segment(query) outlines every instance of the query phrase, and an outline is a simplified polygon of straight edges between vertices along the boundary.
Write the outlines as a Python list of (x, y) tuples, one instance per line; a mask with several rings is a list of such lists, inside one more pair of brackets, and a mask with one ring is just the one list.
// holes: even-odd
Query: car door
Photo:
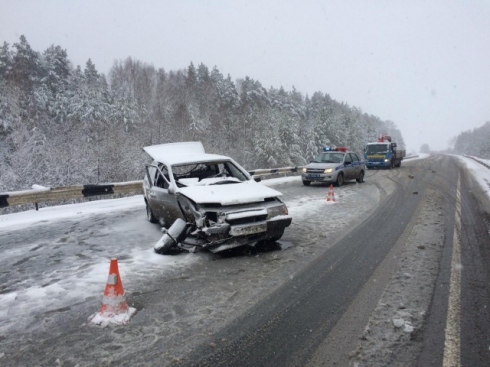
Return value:
[(352, 160), (353, 171), (352, 172), (353, 174), (352, 179), (357, 179), (359, 176), (361, 169), (361, 164), (357, 155), (358, 154), (352, 153), (350, 153)]
[(169, 181), (168, 170), (162, 163), (157, 166), (151, 166), (156, 172), (153, 186), (149, 189), (149, 193), (147, 199), (153, 213), (162, 223), (164, 227), (169, 228), (180, 213), (180, 209), (177, 202), (176, 197), (173, 193), (169, 192)]
[(350, 180), (354, 178), (355, 170), (354, 172), (352, 171), (356, 169), (353, 166), (352, 158), (349, 153), (346, 153), (344, 157), (344, 171), (343, 169), (344, 175), (344, 179), (346, 180)]

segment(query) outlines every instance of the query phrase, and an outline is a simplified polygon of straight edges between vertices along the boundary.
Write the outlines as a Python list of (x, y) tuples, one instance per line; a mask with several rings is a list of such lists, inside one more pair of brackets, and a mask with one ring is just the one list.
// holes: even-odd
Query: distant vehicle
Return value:
[(390, 169), (401, 166), (401, 162), (406, 154), (406, 150), (397, 150), (397, 144), (391, 141), (391, 136), (385, 135), (381, 135), (376, 142), (368, 143), (365, 148), (364, 155), (366, 166), (368, 169), (373, 168), (386, 168)]
[(152, 164), (147, 165), (143, 188), (148, 220), (153, 223), (159, 223), (168, 230), (162, 238), (155, 246), (155, 251), (162, 254), (168, 254), (175, 246), (192, 251), (199, 247), (209, 249), (212, 253), (244, 245), (253, 245), (262, 241), (277, 241), (283, 235), (285, 228), (291, 224), (292, 219), (285, 204), (280, 199), (281, 193), (257, 182), (237, 163), (232, 159), (223, 155), (206, 154), (202, 142), (183, 142), (150, 146), (143, 148), (153, 159)]
[(349, 151), (344, 147), (324, 147), (321, 153), (303, 169), (302, 178), (303, 184), (307, 186), (314, 182), (331, 183), (341, 187), (345, 181), (354, 179), (360, 183), (364, 182), (365, 170), (365, 164), (355, 152)]

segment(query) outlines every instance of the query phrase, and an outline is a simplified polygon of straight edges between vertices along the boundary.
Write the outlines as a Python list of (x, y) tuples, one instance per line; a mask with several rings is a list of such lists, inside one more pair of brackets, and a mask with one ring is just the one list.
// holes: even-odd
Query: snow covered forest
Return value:
[(454, 152), (458, 154), (465, 154), (475, 156), (486, 159), (490, 159), (490, 121), (487, 121), (484, 125), (478, 128), (464, 132), (460, 134), (455, 138), (454, 143)]
[(144, 165), (149, 159), (141, 148), (148, 145), (181, 141), (202, 141), (207, 151), (231, 156), (248, 169), (303, 165), (315, 155), (324, 144), (344, 145), (361, 153), (365, 142), (373, 141), (380, 133), (390, 134), (404, 148), (402, 136), (395, 124), (364, 112), (343, 102), (336, 101), (324, 92), (316, 92), (311, 96), (304, 95), (294, 88), (290, 91), (274, 87), (264, 88), (258, 80), (247, 77), (233, 81), (229, 74), (226, 78), (215, 66), (212, 70), (202, 63), (196, 66), (192, 63), (182, 70), (168, 71), (131, 58), (115, 62), (107, 76), (97, 71), (96, 67), (89, 58), (84, 68), (72, 65), (65, 49), (53, 45), (41, 53), (32, 49), (25, 37), (21, 36), (19, 42), (11, 46), (4, 41), (0, 54), (0, 192), (27, 189), (33, 185), (56, 186), (137, 180), (142, 179)]

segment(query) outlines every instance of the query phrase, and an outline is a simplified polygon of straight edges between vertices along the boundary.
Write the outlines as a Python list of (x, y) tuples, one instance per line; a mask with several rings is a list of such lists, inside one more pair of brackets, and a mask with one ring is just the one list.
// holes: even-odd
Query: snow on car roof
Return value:
[(169, 156), (156, 161), (158, 161), (168, 166), (184, 164), (189, 164), (193, 163), (206, 162), (229, 161), (231, 160), (230, 157), (213, 154), (209, 154), (203, 153), (205, 154), (199, 154), (180, 156)]
[(196, 142), (183, 142), (163, 144), (149, 146), (142, 148), (154, 159), (160, 162), (159, 158), (169, 156), (181, 155), (200, 154), (205, 153), (204, 147), (200, 141)]
[(212, 161), (227, 161), (231, 159), (229, 157), (213, 154), (206, 154), (202, 142), (180, 142), (178, 143), (172, 143), (149, 146), (142, 148), (156, 161), (162, 163), (168, 166), (173, 165)]

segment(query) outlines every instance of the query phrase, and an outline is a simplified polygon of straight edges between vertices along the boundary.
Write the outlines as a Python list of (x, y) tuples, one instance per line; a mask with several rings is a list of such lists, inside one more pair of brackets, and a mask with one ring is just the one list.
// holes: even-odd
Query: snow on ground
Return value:
[[(463, 162), (467, 168), (475, 178), (490, 200), (490, 170), (486, 167), (472, 159), (467, 157), (457, 156), (459, 160)], [(475, 157), (474, 158), (490, 166), (490, 160), (487, 160)]]
[[(200, 259), (193, 254), (183, 253), (177, 256), (162, 256), (154, 253), (152, 239), (156, 243), (160, 235), (158, 227), (147, 222), (142, 194), (131, 197), (94, 201), (83, 203), (49, 207), (0, 216), (0, 236), (6, 236), (15, 246), (0, 247), (1, 265), (12, 267), (9, 277), (4, 279), (0, 292), (0, 331), (5, 331), (32, 323), (30, 316), (68, 307), (88, 299), (100, 297), (101, 301), (109, 269), (109, 259), (117, 250), (120, 240), (134, 245), (129, 253), (118, 261), (123, 286), (127, 290), (139, 279), (177, 269), (187, 268)], [(126, 220), (104, 221), (108, 214), (118, 216), (123, 212), (140, 212), (136, 220)], [(266, 180), (262, 182), (267, 186), (278, 186), (282, 184), (302, 180), (299, 176)], [(300, 216), (312, 209), (298, 201), (291, 204), (291, 214)], [(142, 226), (148, 226), (147, 234), (148, 238), (131, 238), (132, 234), (141, 232)], [(12, 238), (18, 230), (33, 234), (25, 236), (20, 243)], [(96, 246), (97, 251), (90, 253), (82, 249), (87, 246)], [(60, 233), (54, 233), (49, 229), (52, 224), (57, 228), (63, 228)], [(315, 204), (320, 206), (326, 203), (318, 197)], [(58, 266), (48, 265), (45, 269), (43, 264), (52, 264), (57, 261)], [(46, 228), (46, 234), (41, 230), (32, 228)], [(74, 230), (77, 235), (70, 235)]]
[(96, 214), (106, 213), (135, 208), (144, 207), (143, 195), (137, 195), (135, 196), (117, 199), (111, 199), (59, 206), (45, 207), (37, 211), (35, 210), (3, 215), (0, 215), (0, 233), (4, 230), (13, 230), (30, 225), (43, 224), (47, 224), (54, 221), (72, 218), (81, 218)]

